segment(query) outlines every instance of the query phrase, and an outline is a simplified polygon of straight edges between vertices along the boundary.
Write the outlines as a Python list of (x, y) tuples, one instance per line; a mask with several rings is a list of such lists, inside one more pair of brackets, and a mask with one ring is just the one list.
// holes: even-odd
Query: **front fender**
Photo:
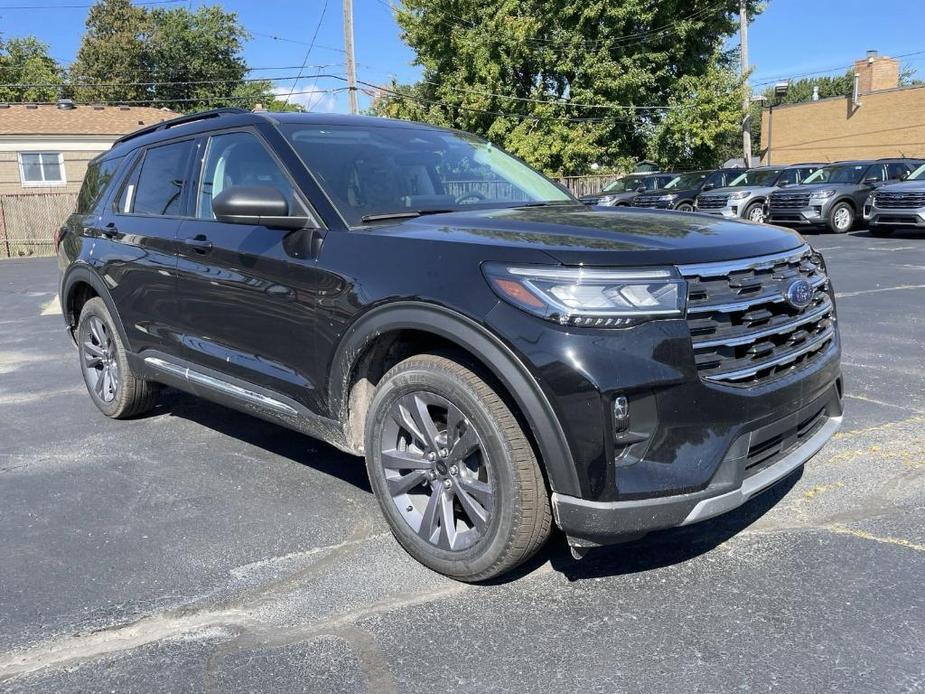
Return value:
[(394, 303), (371, 310), (353, 324), (341, 340), (333, 365), (329, 384), (329, 401), (332, 414), (344, 422), (347, 414), (348, 385), (352, 372), (360, 357), (376, 337), (397, 330), (414, 330), (432, 334), (451, 342), (472, 355), (500, 381), (517, 404), (530, 429), (539, 448), (539, 453), (553, 491), (575, 495), (580, 495), (578, 478), (564, 432), (545, 393), (527, 368), (509, 347), (480, 324), (458, 313), (437, 305), (409, 301)]

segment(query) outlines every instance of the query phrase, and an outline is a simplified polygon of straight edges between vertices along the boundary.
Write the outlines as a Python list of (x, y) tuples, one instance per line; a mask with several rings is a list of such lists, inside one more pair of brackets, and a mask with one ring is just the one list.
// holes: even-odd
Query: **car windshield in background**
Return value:
[(735, 178), (729, 185), (731, 187), (756, 186), (773, 186), (782, 169), (769, 169), (771, 170), (748, 171)]
[(709, 172), (693, 172), (682, 174), (678, 176), (665, 185), (665, 189), (674, 189), (683, 190), (697, 187), (706, 177)]
[(862, 175), (867, 168), (866, 164), (860, 165), (840, 165), (821, 168), (803, 181), (806, 184), (817, 183), (837, 183), (854, 184), (860, 181)]
[(905, 180), (920, 180), (925, 179), (925, 164), (918, 167), (907, 176)]
[(283, 132), (349, 225), (390, 218), (479, 207), (510, 207), (533, 204), (570, 204), (575, 200), (556, 185), (490, 143), (474, 136), (428, 128), (283, 124)]
[(645, 177), (637, 176), (625, 177), (617, 180), (603, 188), (603, 192), (610, 193), (631, 192), (636, 190), (644, 185)]

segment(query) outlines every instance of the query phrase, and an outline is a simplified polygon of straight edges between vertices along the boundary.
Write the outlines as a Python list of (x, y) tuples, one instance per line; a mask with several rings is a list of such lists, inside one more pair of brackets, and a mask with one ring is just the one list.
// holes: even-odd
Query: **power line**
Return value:
[[(853, 67), (854, 63), (813, 71), (795, 74), (785, 75), (780, 75), (775, 78), (766, 78), (762, 81), (754, 83), (754, 86), (762, 86), (774, 83), (780, 81), (789, 80), (834, 72), (841, 70), (847, 70)], [(892, 58), (897, 59), (921, 55), (925, 54), (925, 50), (919, 50), (913, 52), (891, 56)]]
[[(293, 93), (304, 70), (314, 46), (317, 37), (324, 19), (328, 3), (328, 0), (324, 0), (321, 12), (310, 43), (304, 57), (302, 65), (289, 93), (284, 101), (287, 104)], [(313, 88), (317, 85), (317, 77), (316, 77)]]

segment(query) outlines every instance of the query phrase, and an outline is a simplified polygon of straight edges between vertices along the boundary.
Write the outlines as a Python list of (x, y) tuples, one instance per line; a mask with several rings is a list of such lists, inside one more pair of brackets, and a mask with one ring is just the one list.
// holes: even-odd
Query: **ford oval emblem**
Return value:
[(813, 301), (813, 288), (807, 280), (803, 279), (798, 279), (790, 284), (787, 288), (784, 294), (786, 299), (790, 305), (797, 309), (802, 309), (807, 307)]

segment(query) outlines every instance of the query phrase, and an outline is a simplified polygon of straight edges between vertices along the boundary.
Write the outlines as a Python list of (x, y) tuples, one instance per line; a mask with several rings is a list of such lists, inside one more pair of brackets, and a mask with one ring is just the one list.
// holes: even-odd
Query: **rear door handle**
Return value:
[(194, 237), (191, 237), (184, 240), (184, 244), (188, 247), (192, 248), (196, 253), (206, 253), (212, 249), (213, 243), (204, 235), (201, 234)]

